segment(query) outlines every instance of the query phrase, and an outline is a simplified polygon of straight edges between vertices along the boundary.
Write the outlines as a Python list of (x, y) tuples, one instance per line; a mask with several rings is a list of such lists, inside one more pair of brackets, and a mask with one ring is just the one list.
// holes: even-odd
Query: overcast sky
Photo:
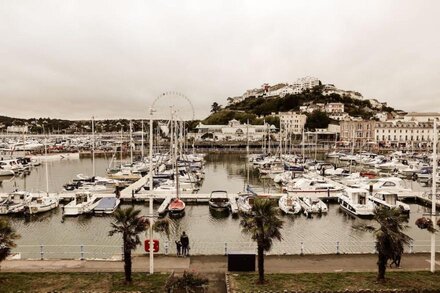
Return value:
[(227, 97), (240, 95), (247, 89), (258, 87), (263, 83), (293, 82), (299, 77), (310, 75), (343, 89), (356, 90), (369, 98), (376, 98), (398, 108), (409, 111), (440, 111), (440, 1), (353, 1), (236, 1), (182, 1), (134, 1), (86, 0), (82, 1), (0, 0), (0, 115), (23, 117), (45, 117), (79, 119), (87, 119), (94, 115), (97, 119), (122, 117), (131, 118), (146, 117), (148, 108), (156, 97), (166, 91), (178, 91), (186, 95), (193, 103), (196, 117), (206, 117), (214, 100), (225, 105)]

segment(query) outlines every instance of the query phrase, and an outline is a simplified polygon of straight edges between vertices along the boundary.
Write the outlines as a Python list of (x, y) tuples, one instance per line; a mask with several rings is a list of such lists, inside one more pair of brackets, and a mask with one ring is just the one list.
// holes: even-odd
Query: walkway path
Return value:
[[(301, 256), (297, 255), (281, 256), (266, 256), (265, 261), (265, 269), (267, 273), (289, 273), (312, 272), (376, 271), (376, 267), (377, 255), (367, 254), (359, 255), (311, 255)], [(41, 272), (45, 271), (70, 272), (123, 272), (123, 263), (119, 261), (95, 260), (8, 260), (1, 263), (1, 271), (16, 272)], [(222, 273), (227, 271), (227, 256), (192, 256), (188, 258), (179, 258), (172, 256), (157, 256), (155, 259), (155, 271), (162, 272), (192, 270), (205, 273)], [(429, 254), (419, 253), (421, 254), (405, 254), (402, 258), (402, 270), (429, 270), (430, 264), (430, 258)], [(138, 272), (148, 271), (149, 257), (141, 256), (133, 258), (133, 271)], [(440, 269), (440, 255), (437, 255), (438, 262), (436, 262), (437, 269)]]

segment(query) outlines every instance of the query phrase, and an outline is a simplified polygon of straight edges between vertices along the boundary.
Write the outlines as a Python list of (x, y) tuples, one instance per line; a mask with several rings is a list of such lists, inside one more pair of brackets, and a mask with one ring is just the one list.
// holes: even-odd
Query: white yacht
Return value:
[(292, 184), (287, 185), (285, 189), (288, 193), (291, 193), (300, 196), (309, 196), (316, 197), (335, 196), (341, 192), (343, 188), (323, 179), (307, 178), (300, 178)]
[(368, 193), (366, 190), (358, 188), (346, 188), (338, 197), (338, 201), (340, 204), (340, 208), (345, 211), (353, 215), (360, 217), (374, 217), (374, 211), (375, 207), (373, 203), (368, 199)]
[(372, 192), (387, 191), (394, 193), (400, 194), (400, 195), (404, 194), (408, 194), (412, 193), (412, 189), (408, 188), (406, 188), (405, 183), (401, 178), (395, 177), (383, 177), (385, 178), (381, 178), (372, 180), (367, 184), (361, 187), (365, 189), (370, 190), (372, 189)]
[(63, 208), (63, 212), (64, 216), (74, 216), (83, 214), (91, 212), (99, 203), (101, 199), (89, 192), (77, 192), (74, 196), (73, 200), (67, 204)]
[(14, 193), (7, 194), (3, 194), (0, 198), (0, 215), (13, 214), (20, 213), (24, 212), (26, 204), (30, 201), (29, 193), (25, 192), (12, 192)]
[(393, 193), (385, 191), (380, 191), (369, 197), (369, 200), (373, 202), (376, 206), (384, 206), (390, 208), (397, 208), (401, 209), (403, 213), (409, 213), (410, 211), (410, 207), (409, 205), (398, 200), (398, 196), (397, 193)]

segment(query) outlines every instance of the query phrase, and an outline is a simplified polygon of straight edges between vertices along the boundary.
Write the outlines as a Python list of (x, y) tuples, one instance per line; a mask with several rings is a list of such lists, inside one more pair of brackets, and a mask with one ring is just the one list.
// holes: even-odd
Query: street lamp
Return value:
[(153, 116), (154, 110), (151, 106), (149, 110), (150, 117), (149, 146), (149, 188), (150, 192), (149, 203), (150, 225), (149, 232), (149, 242), (150, 246), (149, 255), (149, 270), (150, 274), (154, 274), (154, 253), (152, 248), (153, 238), (153, 226), (154, 222), (153, 215)]

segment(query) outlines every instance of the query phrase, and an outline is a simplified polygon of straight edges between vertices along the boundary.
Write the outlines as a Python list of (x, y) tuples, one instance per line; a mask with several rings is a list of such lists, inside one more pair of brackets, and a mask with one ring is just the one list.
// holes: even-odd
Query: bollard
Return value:
[(336, 254), (339, 255), (340, 253), (340, 243), (341, 242), (337, 241), (336, 246)]
[(224, 255), (227, 255), (227, 250), (228, 252), (227, 246), (227, 242), (225, 242), (224, 245)]
[(166, 241), (164, 245), (165, 251), (165, 255), (168, 255), (169, 243), (169, 241)]
[(44, 245), (40, 244), (40, 259), (43, 260), (44, 258), (44, 251), (43, 246)]
[(81, 243), (80, 248), (80, 260), (84, 260), (84, 247)]
[(304, 242), (301, 242), (301, 250), (300, 255), (304, 255)]

